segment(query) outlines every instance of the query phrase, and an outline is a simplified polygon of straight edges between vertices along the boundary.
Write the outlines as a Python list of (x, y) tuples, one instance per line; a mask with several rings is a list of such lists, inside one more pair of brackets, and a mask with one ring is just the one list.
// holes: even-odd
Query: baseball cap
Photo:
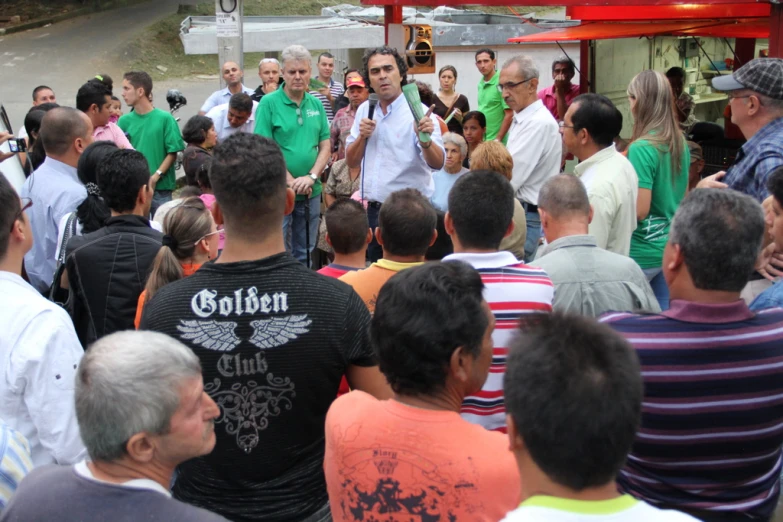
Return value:
[(741, 89), (748, 89), (774, 99), (783, 100), (783, 58), (755, 58), (729, 75), (713, 78), (712, 87), (721, 91), (729, 91)]
[(349, 87), (355, 86), (366, 87), (365, 83), (364, 83), (363, 79), (354, 77), (352, 77), (347, 81), (346, 88), (351, 88)]

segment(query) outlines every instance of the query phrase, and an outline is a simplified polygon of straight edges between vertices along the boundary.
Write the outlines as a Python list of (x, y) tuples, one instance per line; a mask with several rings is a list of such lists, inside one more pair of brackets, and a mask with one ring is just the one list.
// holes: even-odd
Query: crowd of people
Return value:
[[(457, 90), (458, 69), (448, 65), (439, 70), (439, 90), (420, 84), (421, 107), (409, 107), (407, 62), (393, 47), (367, 49), (360, 66), (335, 81), (335, 57), (324, 52), (314, 60), (307, 48), (294, 44), (259, 64), (260, 87), (245, 87), (240, 66), (229, 61), (221, 69), (227, 87), (213, 93), (181, 130), (171, 114), (153, 106), (153, 79), (143, 71), (124, 74), (120, 94), (129, 110), (122, 115), (111, 77), (99, 74), (78, 89), (75, 108), (58, 106), (52, 88), (37, 87), (26, 119), (29, 175), (19, 193), (0, 175), (0, 312), (6, 333), (0, 337), (0, 522), (39, 520), (194, 521), (589, 521), (771, 521), (779, 500), (783, 451), (783, 227), (783, 59), (756, 59), (712, 83), (730, 99), (731, 119), (747, 140), (731, 169), (700, 178), (701, 149), (685, 134), (696, 125), (677, 70), (640, 72), (627, 85), (633, 128), (624, 141), (622, 112), (604, 95), (580, 92), (571, 60), (561, 56), (551, 65), (552, 87), (540, 89), (540, 72), (530, 56), (514, 56), (498, 67), (494, 51), (482, 48), (474, 57), (481, 76), (476, 104)], [(569, 157), (578, 161), (573, 174), (562, 172)], [(183, 175), (177, 180), (177, 156), (181, 153)]]

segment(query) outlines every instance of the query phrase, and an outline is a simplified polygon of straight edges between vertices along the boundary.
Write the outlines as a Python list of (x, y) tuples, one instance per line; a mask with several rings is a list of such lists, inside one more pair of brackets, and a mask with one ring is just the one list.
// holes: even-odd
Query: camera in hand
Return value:
[(24, 138), (13, 138), (8, 141), (9, 145), (10, 152), (14, 153), (18, 153), (27, 152), (27, 147), (26, 142)]

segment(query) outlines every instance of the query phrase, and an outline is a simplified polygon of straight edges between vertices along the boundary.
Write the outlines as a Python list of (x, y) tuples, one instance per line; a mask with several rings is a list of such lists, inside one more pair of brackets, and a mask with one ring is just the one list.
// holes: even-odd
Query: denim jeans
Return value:
[(539, 212), (526, 212), (526, 239), (524, 247), (525, 255), (524, 261), (527, 263), (532, 262), (535, 258), (541, 233), (541, 226)]
[(650, 285), (662, 311), (669, 309), (669, 290), (667, 285), (661, 268), (651, 268), (647, 269), (642, 269)]
[[(306, 200), (300, 201), (296, 201), (294, 209), (292, 213), (284, 217), (283, 226), (283, 232), (285, 240), (286, 248), (299, 261), (304, 264), (307, 264), (308, 255), (312, 254), (318, 239), (318, 232), (320, 217), (321, 196), (319, 195)], [(309, 205), (309, 223), (306, 222), (305, 208)], [(307, 227), (309, 224), (309, 245), (307, 241)]]
[(154, 217), (156, 212), (159, 207), (165, 203), (172, 201), (172, 190), (155, 190), (153, 195), (150, 213), (151, 216)]

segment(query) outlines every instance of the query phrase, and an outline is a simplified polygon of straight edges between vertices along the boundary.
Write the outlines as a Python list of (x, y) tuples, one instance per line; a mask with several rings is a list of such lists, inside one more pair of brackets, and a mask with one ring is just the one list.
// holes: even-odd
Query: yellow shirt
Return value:
[(424, 262), (402, 263), (381, 259), (366, 269), (347, 273), (338, 279), (352, 286), (357, 293), (366, 304), (371, 314), (373, 315), (378, 294), (383, 285), (393, 276), (400, 271), (409, 268), (421, 265)]

